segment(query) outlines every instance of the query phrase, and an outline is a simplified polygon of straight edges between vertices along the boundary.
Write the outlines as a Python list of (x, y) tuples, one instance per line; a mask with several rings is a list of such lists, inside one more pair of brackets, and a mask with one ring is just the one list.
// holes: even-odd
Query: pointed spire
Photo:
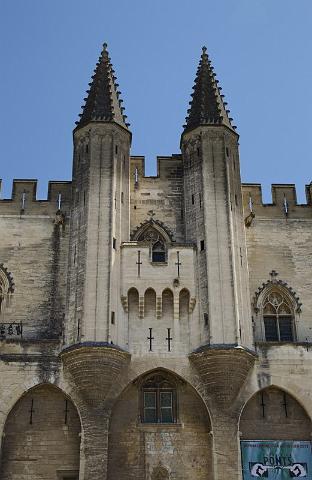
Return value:
[(83, 127), (90, 122), (94, 121), (99, 122), (114, 122), (127, 129), (130, 123), (126, 123), (126, 115), (123, 114), (124, 109), (118, 88), (119, 86), (116, 82), (116, 78), (107, 49), (107, 44), (104, 42), (102, 51), (92, 77), (92, 82), (89, 83), (90, 89), (86, 91), (88, 95), (85, 99), (85, 104), (82, 108), (82, 112), (80, 115), (80, 120), (76, 122), (77, 128)]
[(232, 119), (228, 116), (229, 112), (226, 108), (227, 103), (223, 101), (224, 96), (221, 93), (222, 88), (218, 86), (219, 81), (217, 79), (207, 53), (207, 48), (203, 47), (201, 56), (193, 88), (194, 91), (191, 95), (192, 98), (186, 119), (186, 125), (184, 125), (184, 130), (190, 130), (202, 125), (224, 125), (235, 131), (236, 127), (231, 124)]

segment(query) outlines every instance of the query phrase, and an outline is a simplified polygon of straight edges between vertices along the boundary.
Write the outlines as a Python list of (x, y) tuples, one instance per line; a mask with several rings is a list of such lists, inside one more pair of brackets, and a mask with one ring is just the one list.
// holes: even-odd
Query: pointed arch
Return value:
[(284, 389), (273, 385), (259, 390), (246, 402), (241, 413), (239, 431), (240, 429), (242, 439), (251, 440), (310, 440), (310, 434), (312, 426), (311, 420), (303, 407), (293, 395)]
[(167, 288), (163, 290), (162, 295), (162, 313), (163, 317), (164, 317), (171, 322), (173, 321), (174, 311), (174, 296), (172, 290), (168, 288)]
[(162, 222), (158, 220), (150, 219), (141, 224), (133, 231), (131, 236), (131, 240), (140, 241), (146, 241), (148, 242), (158, 237), (161, 237), (165, 243), (170, 243), (174, 241), (174, 236), (171, 230)]
[(134, 313), (136, 316), (137, 318), (139, 311), (139, 294), (138, 290), (134, 287), (132, 287), (128, 290), (127, 297), (127, 308), (130, 314)]
[(298, 297), (293, 290), (287, 283), (276, 279), (276, 272), (271, 272), (272, 279), (263, 284), (257, 291), (253, 300), (253, 306), (257, 316), (257, 324), (255, 325), (256, 335), (256, 340), (260, 340), (275, 342), (292, 342), (297, 340), (296, 322), (301, 311), (301, 304)]
[[(174, 471), (177, 478), (184, 480), (191, 478), (210, 478), (212, 474), (212, 445), (210, 416), (201, 397), (191, 385), (173, 372), (163, 368), (155, 368), (144, 373), (132, 381), (119, 396), (113, 407), (110, 424), (108, 454), (108, 480), (127, 480), (131, 478), (150, 478), (154, 471), (160, 466), (167, 470), (162, 472), (170, 479), (170, 472)], [(155, 382), (155, 377), (157, 385), (176, 389), (178, 410), (177, 422), (173, 424), (165, 423), (142, 423), (140, 404), (145, 386), (150, 387), (152, 392)], [(168, 457), (168, 451), (161, 448), (155, 450), (149, 448), (150, 442), (156, 445), (162, 445), (165, 437), (174, 435), (175, 441), (179, 448), (173, 448)], [(193, 460), (189, 465), (181, 461), (182, 456), (191, 456)], [(142, 435), (146, 436), (146, 442), (142, 444)], [(129, 462), (129, 456), (135, 461)]]
[(255, 293), (252, 304), (255, 312), (257, 313), (261, 310), (261, 306), (263, 302), (263, 297), (268, 293), (273, 290), (279, 291), (286, 297), (296, 313), (300, 314), (302, 310), (302, 304), (300, 301), (299, 297), (293, 289), (284, 281), (280, 279), (276, 279), (277, 274), (274, 270), (269, 274), (273, 277), (271, 279), (261, 285)]
[(144, 314), (146, 318), (151, 318), (151, 319), (156, 317), (156, 293), (154, 289), (149, 287), (150, 288), (147, 288), (144, 294)]
[(190, 293), (188, 289), (187, 288), (183, 288), (179, 293), (179, 305), (180, 317), (183, 311), (185, 315), (189, 313), (190, 305)]
[(73, 472), (73, 475), (79, 475), (80, 438), (81, 426), (79, 414), (74, 404), (63, 391), (51, 384), (40, 384), (25, 392), (15, 404), (8, 415), (4, 429), (4, 440), (3, 444), (0, 471), (0, 478), (4, 480), (26, 476), (34, 480), (56, 478), (58, 473), (65, 470)]
[(150, 250), (150, 260), (154, 263), (165, 263), (167, 260), (167, 251), (168, 247), (173, 241), (173, 235), (171, 231), (161, 222), (156, 220), (150, 219), (144, 223), (139, 226), (132, 234), (131, 239), (140, 242), (144, 242), (149, 244)]

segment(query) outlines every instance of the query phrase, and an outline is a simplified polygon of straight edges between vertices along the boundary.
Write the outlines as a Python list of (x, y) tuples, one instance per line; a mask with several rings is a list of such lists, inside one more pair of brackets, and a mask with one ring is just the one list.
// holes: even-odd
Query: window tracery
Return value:
[(291, 342), (295, 339), (293, 310), (291, 304), (281, 290), (274, 289), (268, 292), (264, 297), (262, 306), (265, 337), (265, 341), (282, 341)]
[(166, 242), (164, 238), (159, 231), (152, 226), (147, 227), (149, 228), (144, 229), (142, 233), (138, 236), (137, 241), (148, 242), (150, 245), (151, 257), (151, 261), (157, 263), (162, 263), (166, 262), (167, 252), (166, 246)]
[(269, 274), (271, 278), (262, 284), (255, 293), (252, 304), (258, 319), (254, 324), (255, 330), (256, 340), (264, 341), (287, 342), (293, 342), (297, 340), (296, 323), (302, 310), (302, 304), (298, 296), (291, 286), (284, 281), (278, 278), (279, 273), (273, 270)]
[(167, 259), (167, 250), (169, 245), (174, 242), (174, 238), (173, 234), (168, 227), (164, 225), (161, 221), (151, 218), (139, 226), (132, 232), (131, 239), (138, 242), (144, 242), (149, 244), (150, 248), (150, 260), (155, 263), (166, 263)]

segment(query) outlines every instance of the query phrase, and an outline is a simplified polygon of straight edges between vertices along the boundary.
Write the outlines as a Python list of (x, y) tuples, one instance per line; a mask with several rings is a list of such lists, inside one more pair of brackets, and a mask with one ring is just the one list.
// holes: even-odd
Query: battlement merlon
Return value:
[[(0, 215), (39, 215), (54, 216), (57, 211), (60, 210), (65, 214), (69, 214), (71, 203), (71, 198), (72, 192), (71, 181), (50, 181), (48, 184), (48, 192), (47, 199), (37, 199), (37, 179), (13, 179), (12, 194), (11, 198), (5, 199), (0, 199)], [(1, 193), (2, 181), (0, 178), (0, 191)]]
[(243, 183), (242, 188), (243, 206), (245, 216), (251, 213), (263, 217), (270, 218), (303, 218), (312, 219), (312, 181), (310, 184), (305, 186), (306, 198), (307, 202), (304, 204), (298, 204), (297, 200), (296, 187), (294, 184), (272, 184), (271, 188), (272, 196), (272, 203), (264, 203), (263, 201), (261, 184), (253, 184)]

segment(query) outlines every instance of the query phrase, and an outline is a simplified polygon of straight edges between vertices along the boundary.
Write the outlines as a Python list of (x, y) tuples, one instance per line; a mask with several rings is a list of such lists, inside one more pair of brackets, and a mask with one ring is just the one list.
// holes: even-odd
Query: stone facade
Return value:
[(242, 479), (240, 440), (311, 441), (312, 393), (312, 186), (306, 186), (307, 204), (297, 205), (294, 185), (272, 185), (272, 204), (263, 204), (260, 185), (240, 183), (238, 137), (226, 110), (207, 53), (203, 50), (186, 127), (181, 138), (181, 154), (158, 158), (158, 176), (145, 177), (143, 157), (130, 157), (131, 134), (124, 116), (114, 74), (105, 46), (96, 69), (83, 113), (74, 131), (73, 181), (50, 183), (47, 201), (37, 201), (35, 180), (14, 180), (12, 198), (0, 201), (0, 430), (2, 434), (0, 478), (4, 480), (129, 480), (207, 480)]

